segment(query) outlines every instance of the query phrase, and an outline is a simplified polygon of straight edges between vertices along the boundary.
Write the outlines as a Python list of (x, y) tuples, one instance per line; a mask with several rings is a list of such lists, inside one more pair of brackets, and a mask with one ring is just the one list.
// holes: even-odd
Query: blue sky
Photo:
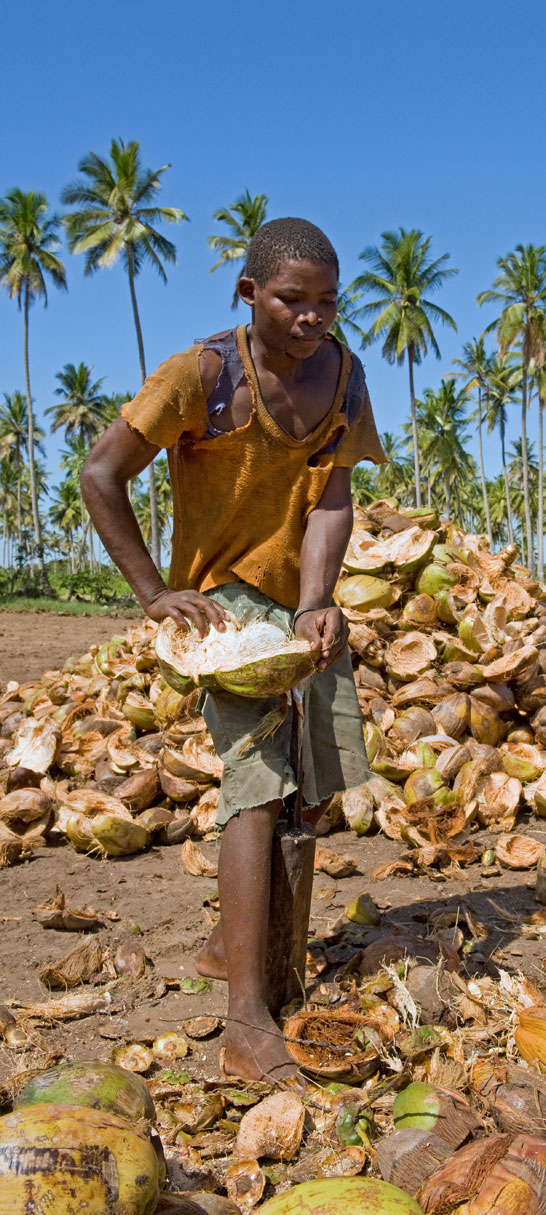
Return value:
[[(344, 283), (359, 273), (358, 253), (390, 227), (417, 227), (433, 237), (434, 254), (448, 252), (459, 273), (436, 298), (456, 318), (459, 333), (438, 330), (442, 361), (429, 357), (417, 372), (417, 391), (436, 386), (465, 341), (479, 334), (493, 314), (476, 308), (475, 297), (495, 276), (496, 260), (518, 242), (546, 243), (546, 167), (541, 144), (546, 83), (543, 65), (546, 17), (542, 0), (442, 0), (391, 1), (387, 6), (362, 0), (266, 3), (169, 0), (155, 7), (138, 0), (94, 0), (93, 6), (60, 0), (22, 0), (3, 12), (3, 93), (10, 101), (1, 136), (0, 193), (12, 186), (43, 191), (57, 209), (61, 187), (76, 176), (78, 159), (90, 150), (105, 154), (112, 136), (139, 140), (147, 166), (173, 165), (163, 176), (162, 202), (181, 207), (192, 220), (166, 233), (176, 241), (179, 259), (164, 287), (152, 270), (144, 270), (137, 285), (149, 369), (197, 337), (230, 325), (231, 269), (208, 274), (213, 258), (205, 243), (216, 207), (230, 205), (245, 188), (270, 195), (269, 217), (298, 213), (323, 226), (339, 250)], [(31, 375), (38, 419), (54, 400), (55, 374), (67, 362), (88, 361), (109, 392), (138, 389), (138, 366), (127, 281), (120, 267), (84, 280), (82, 260), (66, 254), (69, 293), (51, 290), (48, 311), (36, 306), (31, 317)], [(363, 356), (379, 430), (396, 430), (408, 414), (407, 370), (388, 367), (374, 347)], [(22, 317), (4, 293), (0, 296), (0, 392), (23, 386)], [(487, 473), (499, 470), (498, 444), (494, 436), (486, 445)], [(51, 479), (56, 481), (58, 445), (49, 444)], [(509, 438), (517, 438), (519, 421), (515, 410)], [(528, 428), (533, 439), (537, 420), (531, 415)]]

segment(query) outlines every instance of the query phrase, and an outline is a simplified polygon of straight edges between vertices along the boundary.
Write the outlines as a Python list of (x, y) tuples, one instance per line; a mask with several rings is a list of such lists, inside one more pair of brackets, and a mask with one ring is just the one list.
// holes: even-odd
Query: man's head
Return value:
[(253, 325), (267, 346), (297, 359), (310, 357), (317, 349), (336, 317), (339, 268), (337, 255), (330, 241), (318, 227), (304, 219), (289, 217), (270, 221), (259, 228), (248, 246), (245, 269), (239, 281), (239, 290), (242, 299), (253, 308)]
[(261, 288), (265, 287), (267, 281), (275, 277), (283, 262), (307, 261), (315, 265), (330, 266), (334, 271), (337, 279), (339, 275), (339, 263), (335, 249), (322, 230), (305, 219), (293, 217), (286, 217), (272, 220), (262, 225), (257, 231), (248, 245), (244, 276), (252, 279)]

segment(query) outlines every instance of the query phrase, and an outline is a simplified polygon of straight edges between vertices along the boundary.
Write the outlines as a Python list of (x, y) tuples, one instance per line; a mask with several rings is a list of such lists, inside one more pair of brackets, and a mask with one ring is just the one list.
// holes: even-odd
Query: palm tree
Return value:
[(478, 435), (479, 457), (483, 502), (486, 526), (489, 540), (491, 547), (493, 541), (484, 463), (482, 434), (483, 412), (483, 397), (487, 398), (488, 386), (488, 375), (491, 359), (486, 352), (483, 336), (467, 343), (463, 347), (463, 358), (453, 360), (454, 365), (458, 367), (459, 371), (455, 373), (457, 377), (463, 378), (465, 382), (464, 387), (466, 391), (473, 390), (477, 391), (477, 408), (475, 416), (478, 423)]
[(71, 572), (75, 572), (73, 536), (81, 521), (81, 502), (77, 484), (74, 476), (67, 476), (59, 486), (53, 487), (54, 496), (49, 510), (49, 518), (52, 524), (60, 529), (67, 537)]
[(361, 506), (365, 506), (377, 499), (378, 495), (376, 476), (376, 469), (364, 468), (361, 464), (353, 468), (351, 478), (351, 490), (353, 502)]
[[(22, 501), (23, 479), (25, 464), (25, 454), (28, 449), (28, 413), (26, 396), (21, 392), (15, 391), (10, 394), (4, 393), (4, 405), (0, 407), (0, 461), (9, 457), (17, 477), (17, 537), (20, 542), (22, 529)], [(35, 450), (44, 451), (42, 441), (45, 436), (42, 429), (34, 425), (34, 442)]]
[(78, 563), (83, 559), (87, 538), (89, 546), (89, 560), (90, 568), (94, 569), (93, 530), (89, 516), (84, 504), (80, 482), (81, 472), (88, 455), (88, 445), (77, 436), (68, 441), (67, 449), (61, 452), (60, 467), (68, 473), (67, 479), (72, 481), (79, 494), (80, 504), (81, 542)]
[(387, 498), (392, 497), (403, 498), (409, 486), (413, 487), (413, 479), (411, 473), (411, 464), (407, 457), (402, 454), (400, 449), (402, 441), (389, 432), (381, 434), (381, 442), (387, 462), (377, 467), (377, 490), (380, 496)]
[[(525, 455), (522, 438), (511, 444), (510, 457), (508, 468), (511, 487), (511, 499), (514, 515), (519, 523), (522, 563), (530, 568), (533, 556), (534, 542), (533, 534), (531, 532), (531, 553), (526, 542), (526, 514), (528, 505), (531, 512), (536, 512), (537, 505), (538, 475), (538, 466), (534, 442), (527, 441)], [(527, 494), (525, 488), (525, 466), (527, 470)]]
[(53, 432), (64, 427), (66, 441), (70, 441), (74, 437), (79, 437), (82, 442), (88, 444), (101, 432), (102, 412), (107, 400), (100, 390), (104, 377), (92, 383), (92, 368), (81, 362), (78, 366), (72, 363), (66, 363), (62, 371), (55, 375), (60, 387), (55, 390), (55, 395), (61, 398), (58, 403), (47, 408), (44, 413), (53, 415), (51, 426)]
[(514, 369), (502, 356), (497, 354), (491, 358), (488, 371), (487, 398), (487, 423), (488, 433), (498, 426), (501, 443), (501, 453), (506, 503), (506, 517), (508, 532), (508, 540), (510, 544), (514, 542), (509, 480), (505, 444), (507, 420), (507, 406), (514, 398)]
[(347, 345), (351, 344), (347, 332), (353, 337), (358, 337), (361, 346), (366, 345), (366, 333), (357, 323), (356, 318), (360, 316), (361, 310), (360, 301), (363, 297), (363, 291), (354, 291), (354, 284), (350, 284), (345, 288), (340, 286), (338, 296), (336, 319), (328, 331), (339, 340)]
[[(252, 197), (247, 189), (230, 208), (221, 208), (213, 213), (213, 219), (228, 226), (228, 235), (210, 235), (207, 239), (208, 247), (221, 253), (219, 259), (211, 268), (210, 272), (233, 261), (240, 262), (245, 260), (249, 242), (259, 228), (265, 221), (269, 197), (263, 193)], [(236, 282), (232, 299), (232, 309), (236, 308), (239, 300), (238, 285), (240, 274), (239, 272)]]
[(539, 409), (538, 442), (538, 503), (537, 526), (537, 570), (539, 579), (544, 582), (544, 410), (546, 402), (546, 367), (542, 367), (536, 370), (535, 379), (537, 388)]
[(36, 550), (41, 588), (47, 593), (50, 589), (44, 562), (35, 462), (34, 418), (30, 382), (29, 355), (29, 308), (40, 298), (47, 307), (47, 277), (59, 288), (67, 288), (65, 267), (54, 252), (60, 245), (58, 234), (61, 220), (54, 214), (48, 214), (48, 203), (44, 194), (12, 188), (0, 202), (0, 284), (5, 286), (11, 298), (15, 299), (24, 316), (24, 362), (28, 425), (28, 454), (34, 539)]
[(478, 304), (495, 303), (501, 304), (502, 309), (499, 317), (489, 325), (486, 332), (496, 329), (502, 354), (520, 341), (522, 345), (521, 438), (522, 448), (522, 463), (527, 549), (530, 572), (534, 573), (534, 552), (530, 500), (526, 423), (528, 403), (528, 381), (531, 359), (539, 369), (544, 363), (546, 355), (546, 318), (544, 312), (546, 301), (546, 247), (517, 244), (516, 249), (497, 261), (499, 272), (491, 289), (481, 292), (477, 298)]
[[(141, 379), (143, 384), (146, 378), (144, 346), (134, 281), (145, 263), (149, 262), (158, 272), (163, 282), (168, 281), (162, 262), (176, 263), (176, 250), (173, 243), (160, 234), (154, 225), (163, 221), (177, 223), (188, 218), (180, 208), (158, 206), (155, 199), (161, 185), (160, 176), (171, 166), (167, 164), (154, 171), (143, 166), (138, 142), (112, 139), (110, 149), (110, 161), (91, 153), (79, 162), (78, 168), (83, 177), (64, 188), (61, 195), (63, 203), (77, 208), (64, 216), (70, 252), (85, 254), (85, 273), (89, 275), (100, 269), (113, 267), (120, 258), (127, 273), (138, 348)], [(153, 462), (149, 468), (151, 515), (151, 552), (156, 565), (160, 569), (160, 555)]]
[(439, 322), (456, 330), (456, 324), (451, 316), (425, 297), (436, 291), (458, 271), (446, 265), (449, 253), (431, 261), (430, 252), (431, 237), (426, 237), (418, 230), (400, 228), (398, 232), (390, 231), (382, 233), (381, 247), (370, 246), (364, 249), (359, 258), (372, 268), (354, 280), (353, 287), (367, 293), (376, 293), (376, 298), (362, 306), (361, 312), (377, 318), (366, 336), (367, 343), (383, 338), (382, 354), (388, 362), (402, 364), (406, 355), (408, 360), (415, 476), (416, 505), (421, 506), (421, 489), (414, 381), (414, 366), (419, 364), (430, 348), (440, 358), (440, 352), (432, 327), (432, 322)]
[(464, 477), (474, 477), (475, 465), (465, 446), (468, 441), (468, 423), (466, 407), (466, 395), (464, 391), (456, 392), (454, 379), (443, 380), (437, 393), (428, 388), (424, 395), (424, 402), (418, 402), (419, 437), (423, 454), (423, 464), (433, 489), (439, 480), (443, 486), (446, 514), (451, 517), (452, 501), (455, 498), (461, 515), (464, 497)]

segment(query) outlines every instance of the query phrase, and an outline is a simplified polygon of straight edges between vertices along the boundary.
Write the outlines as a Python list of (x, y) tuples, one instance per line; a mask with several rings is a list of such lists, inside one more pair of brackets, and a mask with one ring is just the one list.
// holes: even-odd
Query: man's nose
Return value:
[(317, 310), (313, 308), (301, 312), (298, 318), (298, 322), (304, 322), (307, 324), (314, 326), (321, 323), (321, 318)]

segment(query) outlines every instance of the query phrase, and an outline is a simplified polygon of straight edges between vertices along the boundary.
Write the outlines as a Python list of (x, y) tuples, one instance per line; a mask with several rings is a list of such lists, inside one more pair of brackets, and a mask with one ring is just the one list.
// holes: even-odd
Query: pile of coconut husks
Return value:
[[(50, 1152), (34, 1163), (32, 1201), (53, 1193), (52, 1215), (72, 1215), (71, 1200), (92, 1214), (234, 1215), (257, 1207), (269, 1215), (358, 1212), (368, 1215), (545, 1215), (546, 1198), (546, 977), (539, 963), (528, 976), (510, 969), (505, 955), (485, 949), (488, 929), (465, 896), (422, 910), (420, 935), (386, 923), (366, 891), (309, 943), (307, 1001), (283, 1009), (282, 1030), (303, 1082), (299, 1091), (201, 1075), (195, 1043), (221, 1029), (219, 1017), (195, 1016), (171, 1032), (113, 1049), (110, 1063), (40, 1065), (31, 1041), (51, 1023), (107, 1010), (142, 975), (147, 959), (138, 941), (123, 944), (114, 955), (89, 934), (39, 977), (54, 993), (40, 1004), (0, 1008), (0, 1037), (14, 1061), (11, 1081), (0, 1093), (0, 1192), (15, 1215), (28, 1215), (29, 1148), (59, 1139), (76, 1162), (114, 1155), (120, 1180), (119, 1199), (107, 1192), (104, 1169), (93, 1193), (84, 1170), (62, 1182)], [(440, 882), (466, 868), (471, 884), (519, 867), (538, 900), (526, 921), (497, 907), (512, 931), (540, 940), (546, 932), (546, 868), (538, 836), (546, 810), (546, 590), (518, 565), (513, 548), (492, 555), (484, 538), (466, 534), (429, 511), (399, 511), (391, 500), (359, 510), (336, 596), (346, 613), (372, 778), (367, 785), (334, 799), (319, 825), (321, 835), (345, 823), (348, 850), (352, 836), (380, 831), (398, 843), (398, 855), (375, 871), (374, 878), (428, 875)], [(0, 757), (4, 794), (0, 799), (0, 865), (11, 864), (54, 842), (106, 858), (130, 855), (154, 844), (177, 844), (188, 873), (214, 877), (215, 868), (197, 841), (214, 838), (221, 766), (197, 707), (198, 693), (177, 692), (163, 682), (154, 645), (155, 626), (146, 622), (32, 683), (7, 685), (0, 700)], [(94, 925), (59, 896), (35, 910), (41, 922), (86, 934)], [(355, 873), (352, 858), (320, 844), (316, 866), (337, 880)], [(488, 830), (488, 847), (477, 846), (481, 827)], [(9, 1186), (1, 1161), (13, 1161)]]

